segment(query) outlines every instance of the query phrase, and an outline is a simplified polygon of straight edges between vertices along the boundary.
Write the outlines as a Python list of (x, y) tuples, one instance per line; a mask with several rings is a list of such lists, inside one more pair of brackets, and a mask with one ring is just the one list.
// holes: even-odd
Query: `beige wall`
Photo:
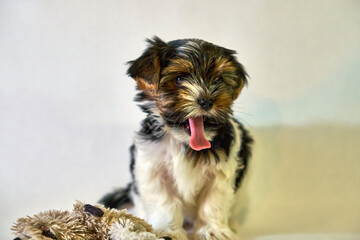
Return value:
[[(360, 153), (360, 127), (321, 124), (298, 127), (266, 127), (253, 129), (253, 133), (256, 140), (253, 156), (247, 181), (248, 200), (246, 204), (243, 229), (244, 235), (265, 235), (299, 233), (360, 233), (360, 163), (359, 159)], [(337, 239), (347, 239), (343, 236)], [(318, 237), (313, 239), (323, 239)]]
[[(166, 40), (190, 37), (202, 38), (220, 45), (237, 50), (239, 59), (246, 67), (251, 78), (249, 86), (238, 101), (235, 108), (237, 116), (253, 125), (286, 124), (298, 124), (316, 121), (360, 123), (360, 111), (355, 106), (360, 103), (359, 89), (360, 33), (360, 1), (221, 1), (103, 1), (78, 1), (0, 1), (0, 59), (1, 94), (9, 107), (1, 110), (2, 115), (12, 115), (9, 120), (19, 117), (12, 109), (23, 107), (22, 114), (27, 114), (26, 109), (35, 108), (69, 123), (68, 115), (72, 116), (73, 120), (93, 123), (132, 123), (132, 119), (139, 119), (139, 112), (131, 101), (134, 94), (132, 80), (125, 76), (126, 68), (125, 63), (137, 57), (145, 47), (144, 39), (157, 35)], [(54, 107), (62, 107), (62, 113), (54, 112)], [(130, 118), (124, 118), (122, 113), (125, 109)], [(44, 98), (48, 102), (48, 108), (42, 102)]]

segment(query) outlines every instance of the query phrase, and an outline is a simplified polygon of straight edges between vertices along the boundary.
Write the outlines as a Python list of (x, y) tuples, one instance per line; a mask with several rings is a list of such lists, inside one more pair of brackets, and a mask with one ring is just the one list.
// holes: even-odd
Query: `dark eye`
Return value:
[(219, 77), (217, 78), (213, 81), (214, 86), (215, 85), (217, 85), (221, 83), (223, 79), (222, 77)]
[(178, 86), (180, 86), (183, 81), (185, 77), (183, 76), (179, 76), (175, 78), (175, 84)]

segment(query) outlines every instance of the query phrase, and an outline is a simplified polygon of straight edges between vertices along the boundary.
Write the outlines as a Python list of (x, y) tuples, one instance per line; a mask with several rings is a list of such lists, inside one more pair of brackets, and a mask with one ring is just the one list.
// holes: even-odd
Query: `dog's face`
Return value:
[(186, 39), (173, 41), (166, 43), (156, 37), (152, 40), (148, 40), (150, 45), (140, 57), (134, 61), (130, 62), (129, 75), (136, 80), (138, 89), (142, 91), (140, 100), (149, 100), (156, 103), (156, 109), (150, 110), (157, 113), (163, 119), (166, 129), (178, 139), (183, 142), (189, 143), (192, 149), (199, 151), (211, 147), (209, 142), (214, 137), (218, 128), (226, 123), (232, 112), (231, 108), (233, 101), (237, 98), (243, 87), (247, 82), (245, 69), (234, 57), (235, 52), (198, 39)]

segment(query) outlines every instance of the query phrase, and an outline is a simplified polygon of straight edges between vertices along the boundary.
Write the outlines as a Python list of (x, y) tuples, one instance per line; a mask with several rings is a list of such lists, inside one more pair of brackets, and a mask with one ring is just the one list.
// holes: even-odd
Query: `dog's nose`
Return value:
[(213, 106), (213, 101), (208, 99), (200, 98), (198, 100), (198, 104), (200, 105), (202, 109), (206, 110), (210, 110)]

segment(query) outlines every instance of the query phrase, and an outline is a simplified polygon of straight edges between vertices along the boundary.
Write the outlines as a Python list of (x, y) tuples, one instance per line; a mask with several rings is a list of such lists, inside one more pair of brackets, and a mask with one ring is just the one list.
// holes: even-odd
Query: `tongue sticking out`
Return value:
[(201, 150), (210, 148), (211, 146), (210, 142), (206, 140), (204, 134), (203, 117), (197, 117), (193, 118), (189, 118), (190, 131), (191, 131), (190, 147), (194, 150), (199, 151)]

